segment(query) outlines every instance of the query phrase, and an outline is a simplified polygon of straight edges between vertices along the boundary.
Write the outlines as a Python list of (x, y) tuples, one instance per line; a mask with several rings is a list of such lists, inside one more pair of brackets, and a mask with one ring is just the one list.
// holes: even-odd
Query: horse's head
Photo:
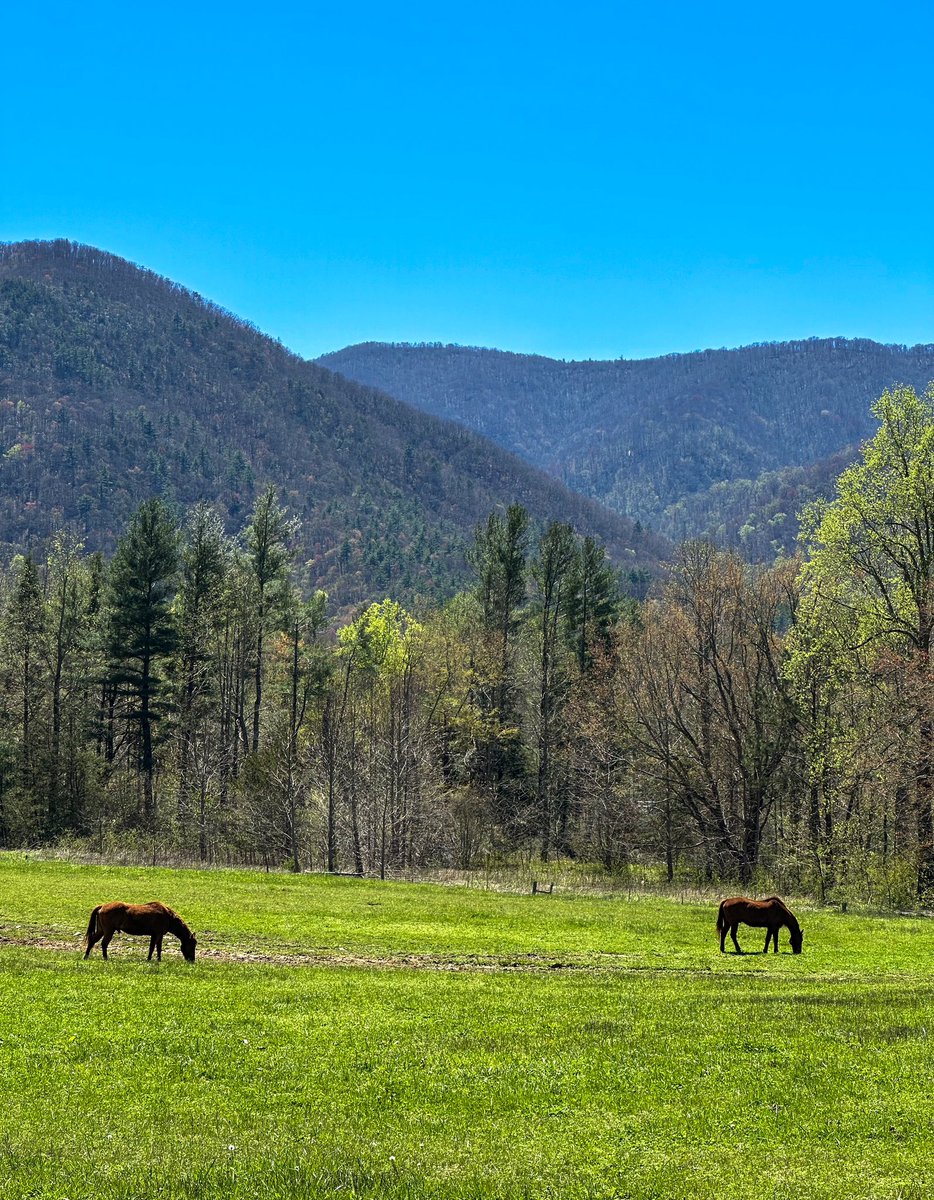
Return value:
[(181, 948), (184, 959), (189, 962), (195, 962), (195, 953), (197, 941), (196, 937), (192, 933), (189, 936), (181, 940)]
[(800, 927), (790, 929), (790, 939), (793, 954), (798, 954), (802, 952), (803, 938), (803, 932)]

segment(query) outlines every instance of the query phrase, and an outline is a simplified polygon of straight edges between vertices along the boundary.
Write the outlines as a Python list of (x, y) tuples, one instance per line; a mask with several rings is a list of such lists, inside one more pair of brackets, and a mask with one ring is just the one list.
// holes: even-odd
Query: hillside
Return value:
[(857, 458), (857, 447), (849, 447), (840, 452), (803, 467), (787, 467), (763, 472), (754, 479), (738, 479), (713, 485), (704, 491), (691, 493), (666, 509), (662, 522), (672, 538), (702, 537), (739, 552), (750, 561), (767, 562), (778, 556), (790, 556), (797, 550), (799, 526), (797, 515), (812, 501), (833, 497), (837, 476)]
[[(868, 406), (886, 387), (901, 382), (923, 388), (934, 376), (934, 345), (905, 348), (862, 340), (816, 339), (668, 356), (644, 361), (570, 362), (458, 346), (362, 344), (325, 356), (319, 361), (351, 378), (380, 388), (428, 412), (458, 420), (546, 470), (578, 491), (678, 538), (723, 526), (739, 536), (729, 486), (741, 480), (753, 491), (762, 474), (810, 466), (855, 446), (874, 429)], [(775, 489), (775, 479), (762, 483), (766, 494)]]
[(574, 493), (482, 437), (299, 358), (247, 324), (175, 284), (101, 251), (61, 241), (0, 246), (0, 547), (30, 547), (63, 522), (75, 526), (91, 549), (111, 549), (127, 518), (143, 498), (157, 493), (186, 505), (202, 497), (217, 503), (232, 530), (243, 526), (258, 491), (269, 481), (278, 485), (291, 512), (302, 519), (300, 554), (309, 586), (326, 586), (339, 604), (390, 592), (402, 599), (442, 596), (464, 578), (463, 548), (491, 507), (518, 500), (540, 521), (559, 518), (603, 540), (615, 560), (631, 570), (649, 567), (665, 549), (663, 541)]

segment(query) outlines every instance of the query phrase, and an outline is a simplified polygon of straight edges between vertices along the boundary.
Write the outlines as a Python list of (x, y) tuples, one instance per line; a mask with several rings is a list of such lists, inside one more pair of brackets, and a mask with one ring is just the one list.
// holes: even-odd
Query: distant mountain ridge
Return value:
[(466, 576), (463, 553), (476, 524), (495, 506), (521, 501), (539, 523), (558, 518), (603, 541), (616, 562), (635, 570), (651, 566), (667, 548), (663, 540), (579, 495), (484, 438), (289, 353), (282, 345), (188, 290), (106, 252), (64, 241), (0, 244), (0, 545), (10, 549), (33, 546), (63, 521), (78, 529), (89, 549), (111, 550), (129, 515), (144, 498), (157, 493), (185, 505), (203, 497), (216, 504), (232, 529), (244, 525), (258, 490), (269, 481), (279, 486), (285, 505), (303, 521), (300, 550), (308, 585), (327, 587), (341, 604), (391, 595), (403, 600), (446, 595)]
[[(676, 537), (719, 529), (727, 542), (739, 542), (739, 526), (716, 507), (727, 489), (741, 480), (753, 485), (763, 474), (808, 467), (854, 449), (875, 429), (869, 405), (886, 388), (903, 382), (922, 389), (934, 376), (934, 345), (886, 346), (867, 340), (832, 338), (756, 345), (639, 360), (565, 362), (542, 357), (455, 346), (365, 343), (322, 356), (318, 361), (352, 379), (375, 386), (426, 411), (456, 420), (482, 433), (581, 492)], [(779, 540), (785, 545), (794, 542), (793, 513)]]

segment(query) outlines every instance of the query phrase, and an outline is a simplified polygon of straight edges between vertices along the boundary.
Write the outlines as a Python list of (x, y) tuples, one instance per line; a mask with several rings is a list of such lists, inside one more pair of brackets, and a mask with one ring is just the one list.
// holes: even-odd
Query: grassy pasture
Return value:
[[(0, 1195), (11, 1198), (214, 1197), (717, 1197), (837, 1197), (918, 1198), (934, 1195), (934, 923), (799, 910), (805, 933), (805, 954), (760, 955), (719, 955), (714, 907), (657, 899), (509, 895), (464, 889), (313, 877), (86, 868), (0, 856), (0, 1125)], [(146, 939), (115, 938), (111, 962), (80, 959), (79, 944), (92, 905), (107, 898), (157, 898), (174, 905), (199, 934), (199, 961), (189, 968), (169, 938), (161, 967), (145, 963)], [(745, 949), (760, 950), (765, 934), (740, 930)]]

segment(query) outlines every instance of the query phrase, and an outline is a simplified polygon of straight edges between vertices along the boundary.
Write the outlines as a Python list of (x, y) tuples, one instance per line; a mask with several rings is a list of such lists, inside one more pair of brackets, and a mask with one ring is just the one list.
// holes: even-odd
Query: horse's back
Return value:
[(773, 896), (760, 901), (741, 896), (727, 898), (721, 903), (720, 912), (729, 923), (738, 922), (755, 927), (760, 926), (771, 925), (776, 922), (783, 923), (790, 914), (788, 909), (781, 897)]
[(741, 923), (753, 926), (759, 926), (769, 923), (772, 906), (768, 901), (757, 901), (744, 896), (734, 896), (721, 901), (720, 914), (728, 926)]
[(99, 907), (99, 920), (115, 929), (130, 934), (144, 935), (164, 932), (167, 920), (173, 916), (172, 910), (159, 901), (152, 901), (138, 904), (119, 901), (112, 901)]
[(124, 902), (120, 901), (111, 901), (98, 906), (97, 910), (100, 919), (110, 918), (113, 919), (118, 918), (124, 914), (131, 906)]

